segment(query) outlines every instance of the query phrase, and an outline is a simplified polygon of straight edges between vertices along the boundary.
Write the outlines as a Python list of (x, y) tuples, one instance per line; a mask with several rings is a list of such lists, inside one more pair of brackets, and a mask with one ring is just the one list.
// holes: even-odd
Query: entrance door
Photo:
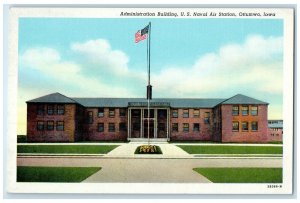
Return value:
[[(150, 120), (149, 123), (149, 138), (154, 138), (154, 120)], [(144, 122), (144, 138), (148, 138), (148, 120), (145, 119)]]

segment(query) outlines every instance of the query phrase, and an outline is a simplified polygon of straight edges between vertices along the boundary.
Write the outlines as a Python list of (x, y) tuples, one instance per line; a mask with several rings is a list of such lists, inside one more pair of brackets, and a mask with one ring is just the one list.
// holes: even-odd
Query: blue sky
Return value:
[(134, 40), (134, 35), (136, 31), (145, 27), (150, 20), (152, 25), (151, 36), (151, 74), (153, 89), (153, 97), (196, 98), (228, 98), (239, 93), (247, 95), (270, 103), (269, 108), (269, 118), (282, 118), (283, 21), (275, 19), (215, 19), (142, 19), (130, 18), (122, 19), (58, 18), (19, 18), (19, 91), (18, 110), (20, 116), (18, 120), (18, 133), (26, 133), (26, 106), (25, 101), (50, 93), (57, 92), (73, 97), (144, 97), (147, 83), (146, 70), (146, 40), (135, 45)]

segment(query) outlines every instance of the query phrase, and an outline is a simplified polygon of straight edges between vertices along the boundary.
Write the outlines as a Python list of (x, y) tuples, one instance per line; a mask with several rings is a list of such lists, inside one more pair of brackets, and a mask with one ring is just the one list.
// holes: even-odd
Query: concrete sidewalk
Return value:
[(120, 146), (116, 148), (104, 156), (104, 157), (108, 157), (129, 158), (191, 158), (194, 156), (190, 154), (189, 154), (180, 148), (172, 144), (164, 143), (151, 143), (151, 145), (155, 145), (160, 147), (163, 154), (134, 154), (135, 151), (137, 147), (143, 145), (147, 145), (147, 143), (130, 143), (126, 144), (123, 144)]

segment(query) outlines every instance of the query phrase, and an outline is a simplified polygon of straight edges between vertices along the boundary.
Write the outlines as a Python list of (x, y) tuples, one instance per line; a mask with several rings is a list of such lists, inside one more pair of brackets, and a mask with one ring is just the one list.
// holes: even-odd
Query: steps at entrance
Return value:
[[(148, 139), (146, 138), (128, 138), (129, 141), (133, 143), (147, 143), (148, 141)], [(168, 139), (166, 138), (151, 138), (150, 141), (150, 143), (168, 143)]]

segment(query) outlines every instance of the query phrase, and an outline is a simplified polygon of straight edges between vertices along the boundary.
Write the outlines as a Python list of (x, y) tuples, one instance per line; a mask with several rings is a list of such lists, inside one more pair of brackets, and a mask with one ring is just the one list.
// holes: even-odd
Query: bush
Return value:
[(140, 147), (139, 145), (135, 151), (135, 154), (162, 154), (162, 152), (159, 146), (153, 145), (141, 145)]
[(17, 143), (26, 143), (27, 141), (27, 136), (25, 135), (17, 135)]

